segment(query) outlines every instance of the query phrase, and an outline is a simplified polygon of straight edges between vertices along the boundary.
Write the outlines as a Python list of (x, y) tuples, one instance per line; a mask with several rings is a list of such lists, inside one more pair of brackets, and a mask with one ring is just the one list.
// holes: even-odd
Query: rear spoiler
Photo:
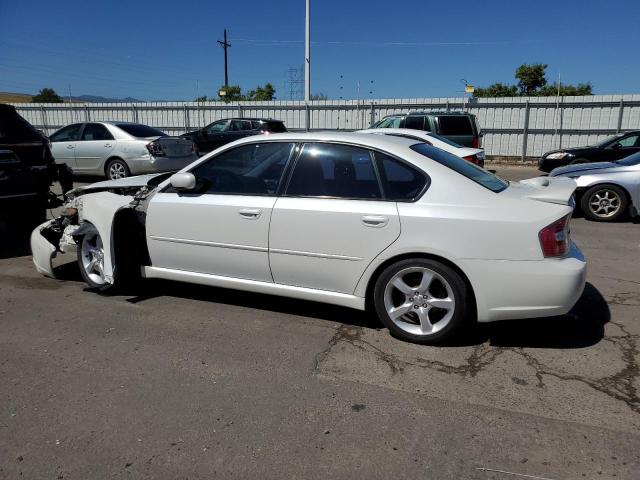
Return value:
[(532, 199), (550, 203), (573, 206), (572, 196), (578, 184), (573, 179), (564, 177), (537, 177), (535, 178), (520, 181), (520, 183), (530, 186), (535, 187), (535, 191), (526, 196)]

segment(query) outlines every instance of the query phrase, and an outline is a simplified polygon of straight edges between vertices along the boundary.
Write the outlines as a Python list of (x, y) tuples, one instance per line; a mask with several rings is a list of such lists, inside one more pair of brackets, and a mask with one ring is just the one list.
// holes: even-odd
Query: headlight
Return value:
[(557, 153), (552, 153), (547, 156), (546, 158), (549, 159), (562, 159), (566, 157), (571, 156), (571, 154), (566, 152), (555, 152)]

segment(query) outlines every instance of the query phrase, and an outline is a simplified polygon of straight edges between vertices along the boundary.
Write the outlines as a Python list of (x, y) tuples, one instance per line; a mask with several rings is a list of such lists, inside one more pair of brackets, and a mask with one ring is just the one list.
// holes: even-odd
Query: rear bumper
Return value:
[(128, 165), (132, 175), (136, 175), (150, 173), (159, 173), (169, 171), (175, 171), (180, 170), (198, 159), (198, 157), (195, 153), (184, 157), (153, 157), (151, 156), (127, 160)]
[(462, 260), (457, 263), (468, 276), (474, 290), (476, 298), (479, 322), (488, 322), (502, 320), (553, 316), (566, 314), (575, 304), (582, 294), (586, 279), (586, 263), (583, 255), (576, 245), (572, 243), (570, 252), (567, 257), (559, 259), (550, 258), (538, 261), (480, 260)]

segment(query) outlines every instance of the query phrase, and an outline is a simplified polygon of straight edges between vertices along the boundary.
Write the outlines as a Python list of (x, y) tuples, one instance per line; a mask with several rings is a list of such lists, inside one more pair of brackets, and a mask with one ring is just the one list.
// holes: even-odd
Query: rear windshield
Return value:
[(490, 190), (497, 193), (502, 191), (507, 188), (508, 183), (488, 171), (445, 151), (424, 143), (411, 145), (411, 149), (447, 167)]
[(459, 144), (454, 142), (440, 135), (434, 134), (435, 133), (430, 133), (429, 135), (453, 147), (460, 148), (464, 148)]
[(442, 116), (438, 119), (440, 128), (439, 129), (439, 134), (448, 136), (463, 135), (467, 136), (469, 135), (473, 135), (473, 130), (470, 117), (465, 115), (455, 116)]
[(283, 123), (279, 122), (269, 122), (265, 124), (265, 130), (275, 133), (282, 133), (287, 131)]
[(168, 135), (167, 134), (157, 129), (147, 126), (148, 125), (136, 124), (121, 123), (116, 125), (117, 127), (123, 130), (127, 133), (135, 137), (139, 138), (154, 137), (159, 136), (163, 137)]

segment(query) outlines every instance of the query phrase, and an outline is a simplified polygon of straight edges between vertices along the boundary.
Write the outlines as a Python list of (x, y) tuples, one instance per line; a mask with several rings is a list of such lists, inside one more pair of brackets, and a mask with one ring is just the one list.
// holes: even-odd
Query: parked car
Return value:
[(476, 116), (470, 113), (462, 112), (421, 112), (417, 111), (401, 115), (392, 115), (384, 118), (372, 126), (372, 128), (401, 128), (421, 130), (432, 132), (450, 140), (460, 145), (473, 148), (481, 148), (481, 143), (482, 133), (479, 125)]
[[(38, 271), (52, 277), (51, 256), (77, 246), (78, 265), (86, 283), (98, 290), (115, 289), (141, 272), (147, 278), (161, 278), (325, 302), (360, 309), (370, 305), (393, 334), (405, 340), (423, 343), (440, 342), (464, 328), (468, 321), (489, 321), (565, 314), (580, 297), (585, 281), (585, 262), (578, 248), (569, 240), (574, 180), (544, 177), (517, 183), (507, 183), (489, 172), (427, 143), (395, 136), (332, 132), (278, 134), (245, 138), (201, 158), (178, 173), (102, 182), (74, 192), (76, 196), (66, 207), (67, 216), (42, 224), (32, 233), (33, 260)], [(60, 241), (50, 239), (56, 230)], [(137, 180), (139, 191), (131, 192)]]
[(60, 200), (49, 190), (53, 182), (60, 181), (63, 192), (72, 189), (71, 174), (63, 167), (57, 167), (50, 150), (48, 140), (16, 112), (13, 106), (0, 104), (0, 217), (13, 223), (21, 223), (31, 228), (44, 220), (47, 208), (58, 206)]
[(402, 137), (412, 139), (429, 144), (448, 152), (477, 165), (483, 168), (486, 160), (484, 150), (466, 147), (460, 145), (432, 132), (420, 131), (410, 129), (388, 128), (382, 129), (373, 129), (361, 130), (356, 133), (381, 134)]
[(576, 181), (577, 185), (576, 195), (577, 201), (586, 217), (596, 221), (610, 222), (617, 220), (627, 212), (633, 217), (637, 217), (640, 213), (640, 152), (623, 159), (612, 162), (602, 162), (567, 166), (552, 170), (549, 177), (567, 177)]
[(221, 146), (244, 137), (261, 134), (280, 133), (288, 131), (283, 122), (277, 120), (253, 118), (230, 118), (216, 121), (200, 129), (183, 134), (182, 137), (187, 137), (192, 139), (196, 145), (197, 151), (200, 155), (205, 154)]
[(53, 155), (58, 163), (63, 163), (69, 166), (75, 174), (105, 176), (112, 179), (153, 172), (177, 171), (197, 159), (192, 141), (188, 138), (172, 137), (157, 129), (142, 124), (122, 122), (88, 122), (69, 125), (59, 130), (50, 136)]
[(608, 138), (593, 146), (566, 148), (567, 149), (554, 150), (547, 152), (539, 159), (538, 166), (541, 171), (548, 172), (554, 169), (562, 166), (595, 162), (609, 162), (621, 159), (640, 151), (640, 131), (631, 131)]

